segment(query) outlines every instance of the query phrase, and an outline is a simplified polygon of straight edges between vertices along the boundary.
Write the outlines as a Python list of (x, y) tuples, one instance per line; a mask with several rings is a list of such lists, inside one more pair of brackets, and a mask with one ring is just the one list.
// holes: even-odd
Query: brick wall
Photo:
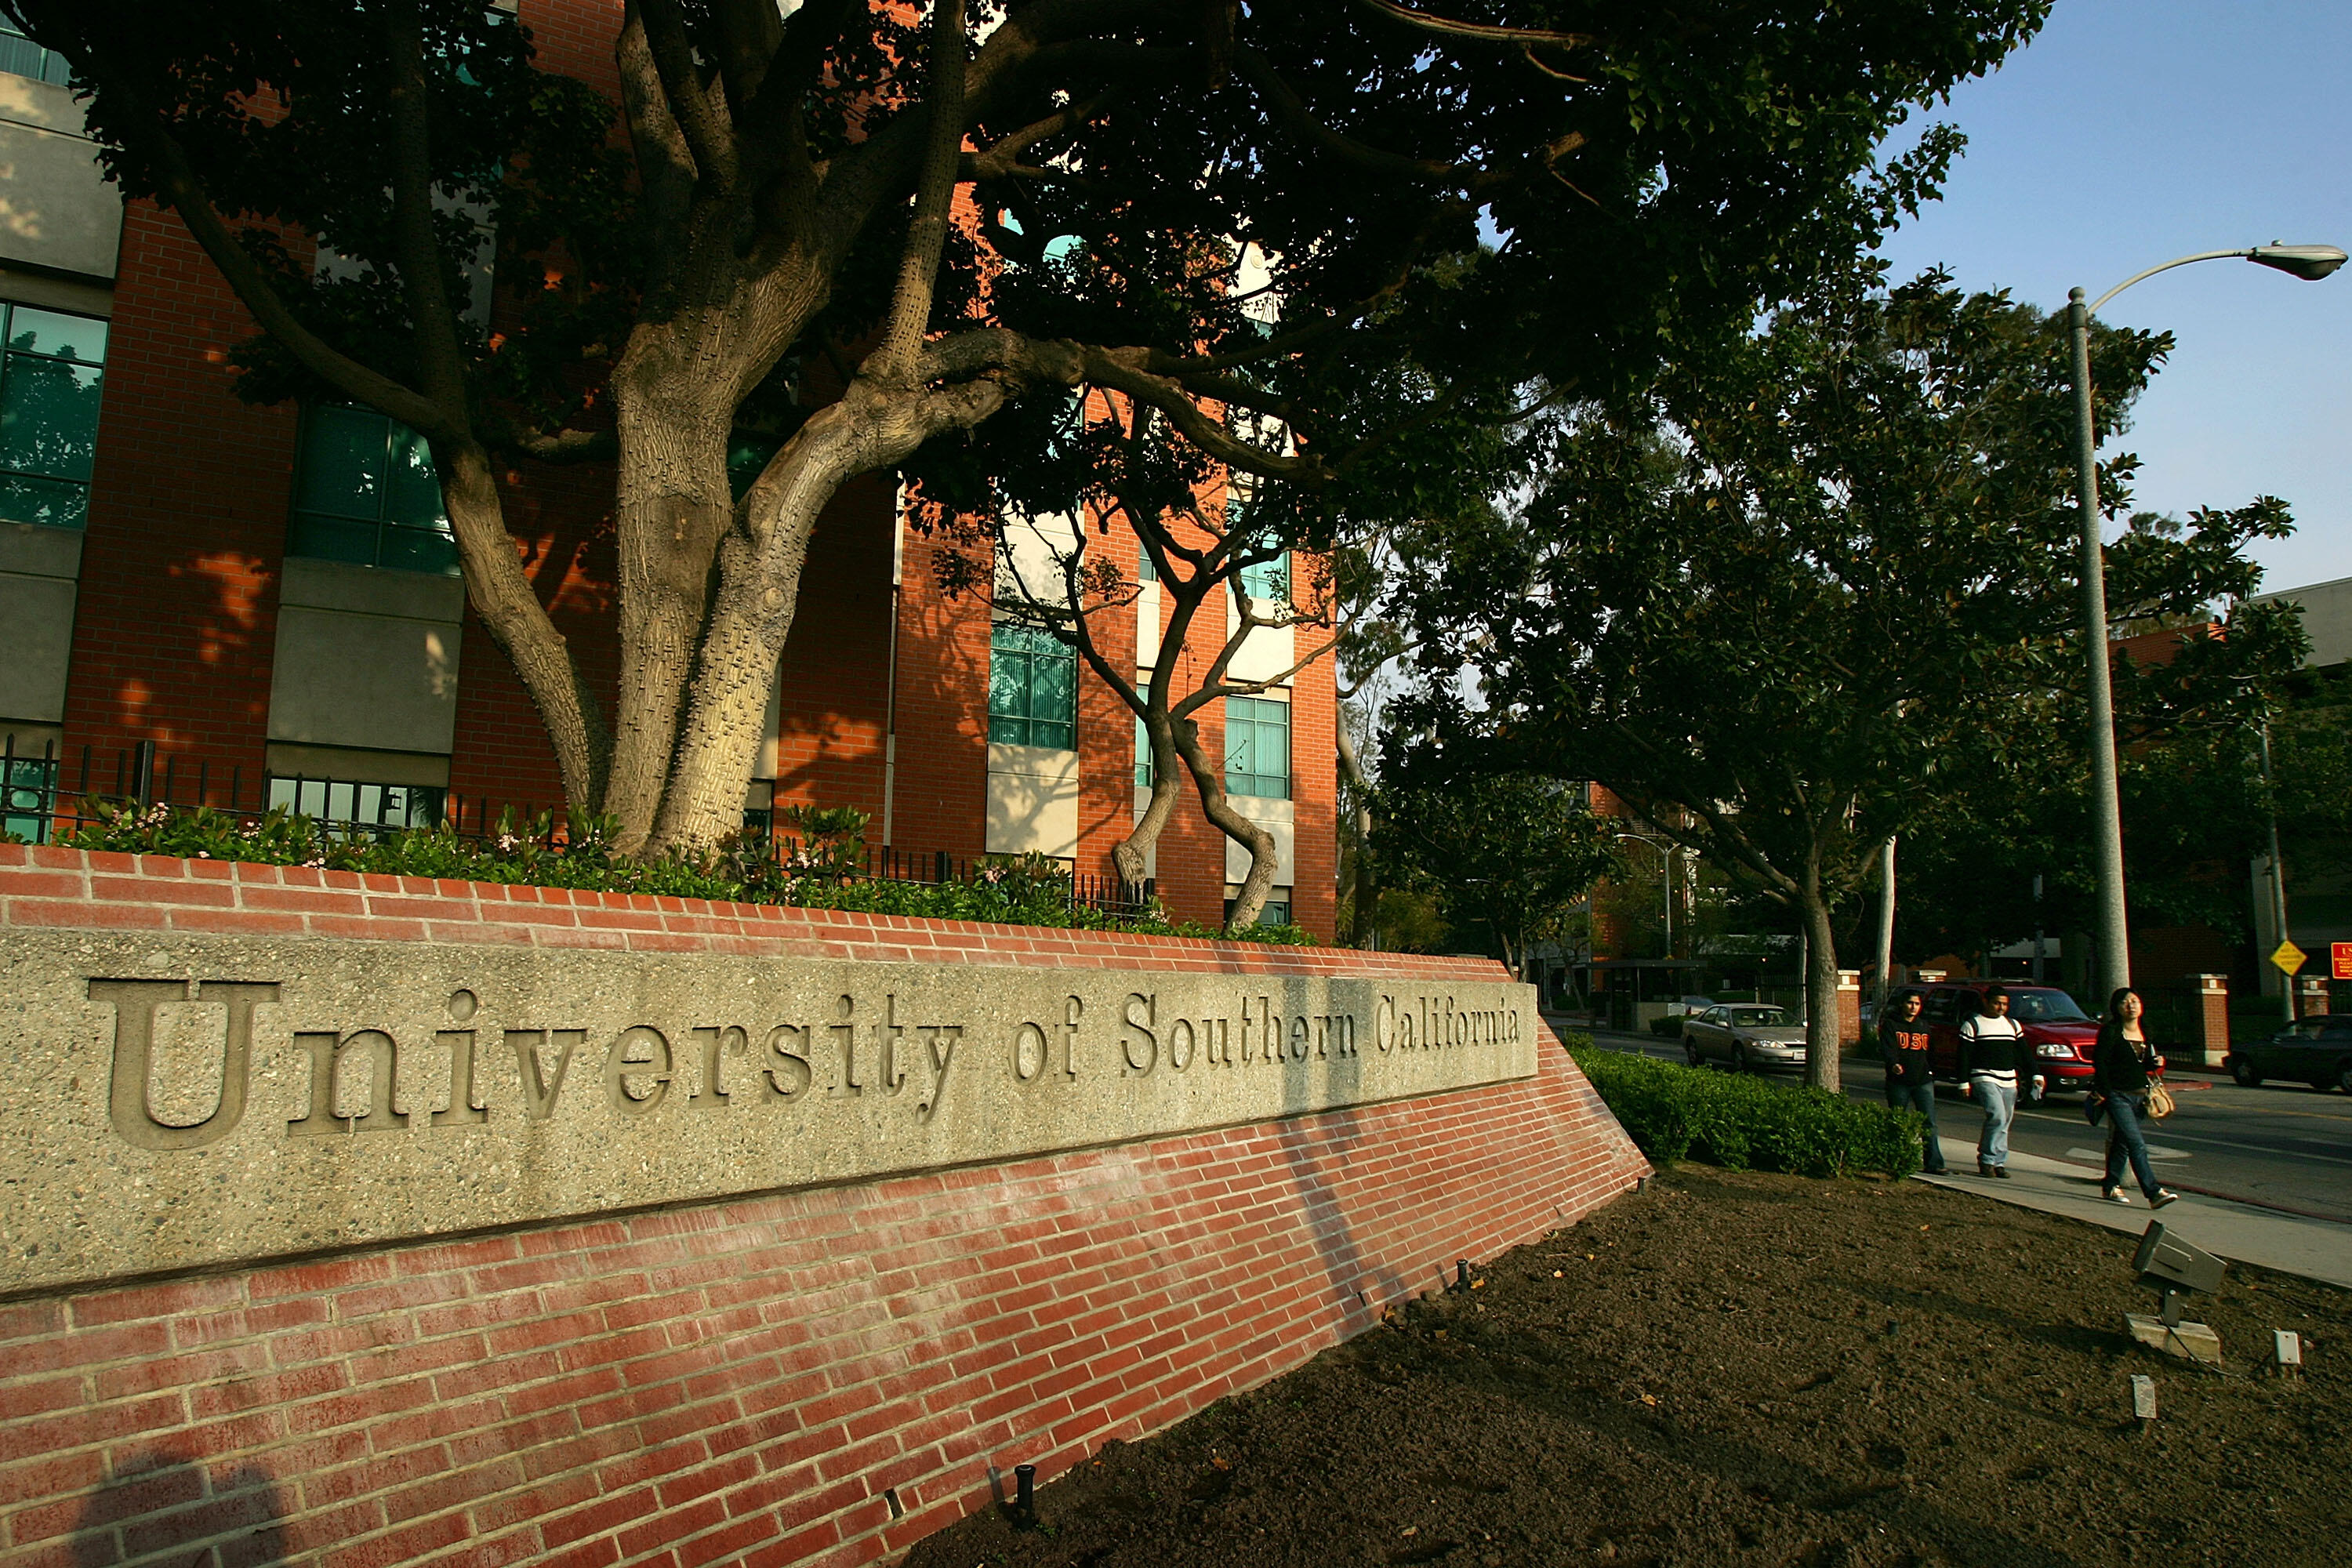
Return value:
[[(13, 1565), (209, 1561), (226, 1564), (870, 1563), (988, 1502), (987, 1467), (1034, 1462), (1049, 1479), (1111, 1438), (1132, 1439), (1282, 1373), (1375, 1321), (1384, 1305), (1435, 1287), (1456, 1257), (1482, 1259), (1571, 1220), (1629, 1185), (1645, 1168), (1563, 1053), (1547, 1050), (1532, 1081), (1016, 1163), (792, 1193), (0, 1304), (0, 1550)], [(495, 940), (1062, 964), (1493, 978), (1488, 963), (929, 922), (0, 847), (0, 923), (292, 931), (413, 940)]]

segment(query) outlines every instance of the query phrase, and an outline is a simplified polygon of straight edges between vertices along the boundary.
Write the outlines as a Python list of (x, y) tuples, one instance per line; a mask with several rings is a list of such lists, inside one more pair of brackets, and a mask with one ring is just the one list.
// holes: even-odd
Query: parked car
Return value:
[(1801, 1071), (1805, 1064), (1805, 1029), (1801, 1022), (1792, 1020), (1785, 1008), (1768, 1004), (1717, 1004), (1685, 1018), (1681, 1037), (1689, 1064), (1696, 1067), (1709, 1061), (1726, 1062), (1737, 1071)]
[[(2066, 992), (2054, 987), (2001, 983), (2011, 998), (2010, 1016), (2023, 1026), (2026, 1041), (2032, 1048), (2045, 1093), (2087, 1090), (2093, 1077), (2093, 1050), (2099, 1026)], [(1961, 1022), (1979, 1014), (1983, 989), (1994, 982), (1974, 980), (1937, 983), (1916, 988), (1924, 993), (1923, 1019), (1929, 1027), (1931, 1069), (1938, 1079), (1959, 1083), (1964, 1078), (1958, 1030)]]
[(2261, 1040), (2236, 1047), (2226, 1059), (2236, 1083), (2252, 1088), (2270, 1079), (2301, 1081), (2321, 1090), (2335, 1089), (2352, 1094), (2352, 1014), (2326, 1014), (2305, 1017)]

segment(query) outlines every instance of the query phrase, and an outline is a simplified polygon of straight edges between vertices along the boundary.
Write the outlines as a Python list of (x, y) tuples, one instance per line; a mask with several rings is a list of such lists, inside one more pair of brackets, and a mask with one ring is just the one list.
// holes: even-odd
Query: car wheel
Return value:
[(2352, 1060), (2348, 1060), (2339, 1068), (2335, 1087), (2348, 1095), (2352, 1095)]
[(2231, 1075), (2235, 1082), (2242, 1087), (2250, 1088), (2259, 1087), (2263, 1081), (2262, 1075), (2255, 1070), (2248, 1059), (2242, 1056), (2233, 1058), (2231, 1065)]
[(1748, 1074), (1751, 1069), (1745, 1044), (1735, 1044), (1731, 1064), (1733, 1071), (1742, 1074)]
[(1703, 1057), (1696, 1045), (1686, 1034), (1682, 1041), (1685, 1054), (1687, 1065), (1695, 1068), (1702, 1066)]

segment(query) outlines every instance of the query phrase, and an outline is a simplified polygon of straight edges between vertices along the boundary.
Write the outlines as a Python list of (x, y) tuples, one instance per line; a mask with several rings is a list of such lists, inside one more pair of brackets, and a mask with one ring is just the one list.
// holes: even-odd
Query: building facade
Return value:
[[(399, 825), (562, 803), (553, 758), (521, 683), (467, 605), (428, 455), (412, 433), (373, 411), (333, 405), (254, 407), (236, 398), (231, 353), (256, 328), (173, 214), (121, 198), (103, 179), (59, 62), (20, 37), (0, 34), (0, 163), (11, 168), (0, 213), (0, 742), (8, 753), (7, 826), (30, 837), (58, 791), (114, 791), (144, 766), (223, 798)], [(984, 596), (943, 592), (935, 556), (953, 545), (912, 529), (887, 475), (845, 485), (817, 526), (745, 811), (754, 825), (782, 805), (852, 806), (869, 815), (868, 842), (910, 858), (1033, 853), (1105, 877), (1149, 790), (1149, 759), (1131, 712), (1064, 647), (997, 618)], [(1331, 938), (1336, 867), (1335, 690), (1328, 659), (1259, 697), (1229, 700), (1201, 714), (1204, 742), (1223, 754), (1236, 805), (1275, 832), (1282, 860), (1269, 915)], [(609, 468), (530, 467), (505, 475), (507, 519), (541, 597), (593, 679), (614, 675), (613, 490)], [(1157, 891), (1177, 917), (1214, 923), (1247, 867), (1187, 793), (1153, 858)], [(522, 0), (544, 68), (609, 86), (620, 6), (590, 0)], [(1166, 621), (1158, 589), (1147, 582), (1135, 604), (1098, 618), (1097, 638), (1150, 665)], [(1236, 672), (1286, 668), (1289, 631), (1255, 631)], [(1090, 531), (1087, 545), (1138, 579), (1135, 539)]]

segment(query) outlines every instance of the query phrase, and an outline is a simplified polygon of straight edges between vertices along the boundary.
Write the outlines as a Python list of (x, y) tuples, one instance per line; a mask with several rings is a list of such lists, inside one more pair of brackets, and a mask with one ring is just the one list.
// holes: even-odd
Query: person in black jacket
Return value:
[(1929, 1059), (1929, 1036), (1922, 1016), (1923, 996), (1916, 990), (1905, 990), (1892, 999), (1877, 1027), (1880, 1054), (1885, 1066), (1888, 1102), (1891, 1108), (1913, 1110), (1925, 1118), (1927, 1126), (1923, 1142), (1923, 1168), (1929, 1174), (1942, 1174), (1946, 1170), (1937, 1131), (1935, 1085)]
[(2152, 1209), (2175, 1202), (2177, 1194), (2158, 1185), (2151, 1167), (2141, 1126), (2152, 1071), (2161, 1071), (2165, 1059), (2152, 1050), (2141, 1026), (2145, 1003), (2136, 992), (2126, 986), (2114, 992), (2094, 1048), (2093, 1093), (2103, 1101), (2109, 1130), (2102, 1197), (2125, 1205), (2130, 1201), (2121, 1184), (2126, 1157)]

